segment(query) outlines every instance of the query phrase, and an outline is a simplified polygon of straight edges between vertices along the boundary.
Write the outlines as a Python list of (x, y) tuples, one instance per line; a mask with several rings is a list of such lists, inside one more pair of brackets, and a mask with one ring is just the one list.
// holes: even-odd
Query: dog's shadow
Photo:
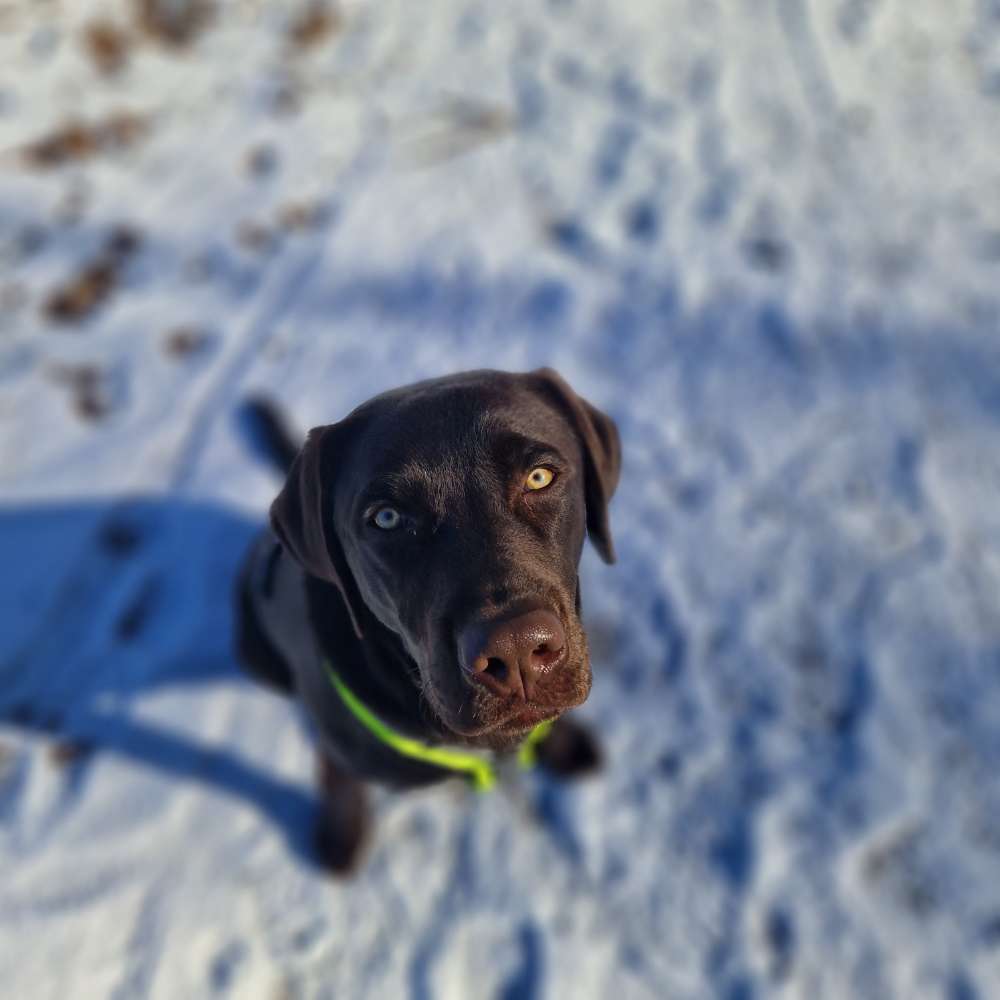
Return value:
[(203, 743), (184, 732), (139, 719), (130, 709), (136, 697), (170, 685), (246, 683), (236, 661), (233, 645), (233, 580), (260, 522), (217, 505), (165, 497), (13, 505), (0, 509), (0, 547), (8, 562), (0, 583), (0, 724), (42, 735), (52, 740), (52, 759), (80, 769), (93, 751), (112, 753), (181, 778), (198, 781), (251, 803), (281, 829), (295, 853), (315, 864), (309, 833), (318, 804), (306, 785), (293, 785), (231, 751)]

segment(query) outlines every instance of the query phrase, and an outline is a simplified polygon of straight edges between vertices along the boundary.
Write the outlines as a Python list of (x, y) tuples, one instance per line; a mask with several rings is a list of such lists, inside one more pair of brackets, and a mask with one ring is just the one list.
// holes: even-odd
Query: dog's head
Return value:
[(309, 573), (337, 584), (359, 637), (376, 621), (397, 635), (418, 669), (421, 691), (447, 735), (471, 744), (500, 748), (513, 744), (535, 725), (585, 701), (592, 682), (586, 640), (579, 618), (578, 564), (587, 532), (605, 562), (614, 561), (607, 506), (619, 478), (619, 438), (613, 421), (577, 395), (555, 372), (545, 369), (531, 373), (471, 372), (398, 389), (369, 400), (341, 422), (312, 430), (271, 510), (272, 523), (283, 544)]

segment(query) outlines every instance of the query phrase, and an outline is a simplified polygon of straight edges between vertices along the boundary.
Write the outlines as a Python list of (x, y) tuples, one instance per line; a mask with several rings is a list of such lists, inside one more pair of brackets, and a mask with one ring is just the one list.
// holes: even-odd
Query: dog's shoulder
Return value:
[[(245, 623), (252, 623), (258, 645), (268, 650), (266, 682), (294, 694), (310, 719), (330, 759), (354, 777), (401, 786), (414, 786), (435, 782), (446, 776), (438, 769), (399, 756), (398, 752), (376, 739), (348, 709), (331, 681), (331, 669), (385, 722), (408, 735), (426, 735), (417, 731), (422, 722), (418, 707), (400, 694), (412, 686), (397, 664), (381, 658), (379, 643), (358, 639), (337, 588), (304, 572), (268, 529), (254, 543), (242, 571), (242, 613)], [(287, 670), (288, 684), (274, 684), (272, 662)], [(252, 674), (261, 675), (250, 663)]]

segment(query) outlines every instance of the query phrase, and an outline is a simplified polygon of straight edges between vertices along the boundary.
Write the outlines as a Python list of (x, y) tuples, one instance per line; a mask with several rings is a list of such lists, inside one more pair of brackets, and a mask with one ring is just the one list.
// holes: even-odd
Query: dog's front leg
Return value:
[(369, 839), (372, 824), (367, 792), (363, 783), (344, 771), (321, 750), (318, 754), (318, 769), (321, 809), (315, 832), (315, 846), (319, 863), (325, 869), (338, 876), (347, 875), (355, 869)]

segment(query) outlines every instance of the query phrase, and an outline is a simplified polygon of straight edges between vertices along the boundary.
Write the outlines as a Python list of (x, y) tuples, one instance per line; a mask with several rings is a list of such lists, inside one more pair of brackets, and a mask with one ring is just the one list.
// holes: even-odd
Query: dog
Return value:
[(514, 755), (569, 778), (599, 765), (600, 747), (588, 730), (562, 715), (585, 701), (592, 685), (587, 641), (582, 625), (578, 566), (586, 535), (606, 563), (615, 561), (607, 507), (619, 480), (622, 451), (613, 420), (576, 394), (556, 372), (545, 368), (525, 374), (483, 370), (447, 376), (384, 392), (333, 424), (312, 429), (300, 450), (272, 407), (256, 404), (252, 416), (269, 452), (288, 475), (270, 510), (270, 527), (253, 543), (237, 582), (236, 645), (243, 666), (256, 680), (300, 701), (318, 734), (322, 807), (315, 843), (322, 864), (333, 873), (347, 873), (356, 864), (370, 827), (365, 781), (402, 788), (427, 785), (459, 774), (486, 788), (494, 775), (482, 754)]

